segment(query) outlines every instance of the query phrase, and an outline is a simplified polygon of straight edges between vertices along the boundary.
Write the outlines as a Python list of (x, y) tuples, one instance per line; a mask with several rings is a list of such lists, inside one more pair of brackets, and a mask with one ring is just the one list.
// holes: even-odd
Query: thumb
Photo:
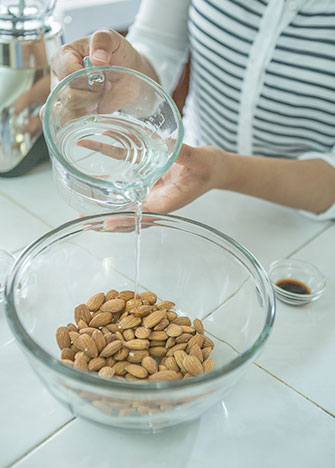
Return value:
[(96, 31), (91, 37), (90, 44), (90, 57), (93, 65), (98, 66), (109, 65), (112, 57), (113, 52), (117, 50), (120, 44), (120, 40), (118, 36), (111, 30), (105, 29)]
[(204, 161), (205, 157), (200, 147), (193, 147), (186, 144), (183, 144), (180, 151), (175, 163), (196, 171), (203, 169), (204, 165)]

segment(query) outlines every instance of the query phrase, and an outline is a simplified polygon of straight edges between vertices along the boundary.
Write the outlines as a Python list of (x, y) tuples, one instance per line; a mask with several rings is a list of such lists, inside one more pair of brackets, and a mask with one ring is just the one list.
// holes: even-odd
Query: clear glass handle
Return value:
[[(93, 72), (88, 74), (88, 86), (92, 86), (96, 83), (100, 83), (98, 84), (104, 83), (105, 79), (105, 77), (103, 73), (99, 72)], [(83, 60), (83, 64), (86, 69), (92, 68), (94, 67), (91, 61), (89, 56), (85, 56)]]

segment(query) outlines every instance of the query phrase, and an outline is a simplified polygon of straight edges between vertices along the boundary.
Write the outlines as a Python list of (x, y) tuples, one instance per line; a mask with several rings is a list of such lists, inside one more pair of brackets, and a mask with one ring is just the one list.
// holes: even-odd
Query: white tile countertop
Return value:
[[(171, 428), (155, 434), (128, 432), (118, 429), (105, 429), (76, 418), (50, 395), (32, 370), (8, 327), (3, 311), (0, 307), (0, 467), (31, 468), (106, 468), (114, 466), (121, 468), (140, 467), (151, 468), (220, 468), (226, 466), (233, 468), (316, 468), (334, 468), (335, 462), (335, 224), (331, 222), (315, 222), (292, 210), (237, 194), (213, 191), (177, 213), (199, 221), (221, 230), (246, 246), (266, 268), (276, 259), (291, 257), (313, 262), (327, 278), (327, 288), (320, 300), (301, 307), (292, 307), (277, 301), (277, 312), (274, 328), (262, 354), (248, 370), (246, 375), (226, 398), (195, 422)], [(45, 163), (23, 177), (12, 179), (0, 179), (0, 211), (2, 218), (0, 234), (0, 248), (16, 253), (33, 240), (55, 227), (77, 216), (62, 200), (53, 183), (50, 165)], [(204, 326), (210, 331), (211, 321), (209, 317)]]

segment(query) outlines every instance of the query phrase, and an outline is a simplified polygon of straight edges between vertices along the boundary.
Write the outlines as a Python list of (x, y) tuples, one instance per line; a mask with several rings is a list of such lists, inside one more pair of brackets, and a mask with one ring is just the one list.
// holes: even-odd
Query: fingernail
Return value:
[(91, 58), (96, 61), (104, 63), (106, 63), (108, 59), (108, 55), (107, 54), (104, 50), (100, 49), (97, 49), (93, 54)]

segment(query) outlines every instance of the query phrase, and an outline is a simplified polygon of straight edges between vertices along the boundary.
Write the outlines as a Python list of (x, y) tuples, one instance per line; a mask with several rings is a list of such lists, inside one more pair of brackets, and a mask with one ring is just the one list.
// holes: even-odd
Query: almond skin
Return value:
[(112, 319), (112, 314), (109, 312), (102, 312), (93, 317), (89, 323), (89, 327), (97, 328), (100, 327), (104, 326), (110, 323)]
[(187, 372), (195, 376), (195, 375), (199, 375), (203, 373), (204, 371), (203, 367), (201, 363), (196, 357), (196, 356), (187, 355), (183, 360), (183, 366)]
[(203, 362), (203, 366), (204, 372), (208, 372), (212, 370), (213, 370), (214, 366), (214, 359), (212, 358), (208, 358)]
[(167, 350), (165, 347), (161, 346), (157, 346), (155, 347), (150, 347), (149, 350), (149, 354), (150, 356), (161, 357), (165, 356), (167, 354)]
[(143, 367), (139, 365), (133, 364), (127, 364), (129, 365), (125, 366), (125, 369), (127, 372), (135, 377), (142, 379), (146, 378), (148, 375), (148, 370)]
[(135, 335), (137, 338), (144, 339), (148, 338), (151, 332), (150, 329), (149, 329), (145, 327), (138, 327), (135, 331)]
[(100, 353), (100, 357), (109, 357), (111, 356), (121, 349), (122, 345), (122, 342), (118, 340), (116, 340), (106, 345), (106, 346)]
[(112, 289), (107, 292), (105, 297), (105, 301), (109, 301), (109, 300), (117, 298), (118, 294), (119, 294), (117, 290), (113, 289)]
[(88, 364), (88, 370), (91, 371), (99, 371), (102, 367), (106, 366), (106, 359), (105, 359), (101, 357), (97, 357), (95, 358), (90, 360)]
[(88, 357), (92, 358), (96, 358), (98, 355), (98, 350), (96, 345), (94, 341), (89, 335), (85, 334), (81, 335), (80, 334), (78, 341), (80, 348)]
[(94, 331), (91, 336), (96, 345), (97, 348), (99, 353), (100, 353), (107, 343), (106, 342), (104, 336), (102, 332), (96, 329), (94, 329)]
[(202, 321), (200, 319), (197, 318), (193, 320), (193, 325), (196, 331), (200, 334), (204, 334), (204, 327)]
[(148, 348), (150, 343), (148, 340), (144, 339), (140, 339), (136, 338), (138, 339), (131, 340), (124, 343), (124, 347), (125, 345), (128, 349), (139, 350), (143, 350)]
[(115, 369), (111, 367), (107, 366), (105, 366), (100, 369), (98, 373), (101, 377), (109, 378), (113, 377), (115, 373)]
[(197, 357), (200, 362), (202, 363), (204, 360), (203, 356), (202, 351), (198, 345), (196, 344), (194, 345), (193, 345), (189, 353), (189, 355), (193, 355)]
[(175, 306), (175, 303), (171, 301), (162, 301), (158, 303), (157, 302), (156, 307), (159, 309), (169, 310)]
[(141, 300), (145, 302), (147, 302), (152, 305), (156, 303), (157, 299), (157, 295), (155, 293), (151, 292), (143, 292), (138, 295)]
[(126, 302), (134, 298), (134, 293), (135, 292), (126, 290), (119, 292), (119, 293), (117, 297), (118, 299), (122, 299), (126, 301)]
[(62, 326), (58, 328), (56, 332), (56, 340), (58, 345), (61, 350), (65, 348), (69, 348), (71, 344), (71, 341), (68, 329), (64, 326)]
[(119, 324), (119, 328), (124, 330), (127, 329), (134, 328), (141, 324), (141, 319), (140, 317), (136, 317), (132, 315), (129, 315), (121, 320)]
[(61, 359), (64, 360), (69, 360), (73, 361), (74, 359), (75, 353), (71, 348), (67, 347), (68, 348), (63, 348), (61, 352)]
[(104, 302), (105, 301), (105, 297), (104, 293), (98, 293), (90, 297), (86, 303), (87, 306), (90, 311), (95, 311), (99, 310), (101, 306)]
[(103, 312), (115, 313), (120, 312), (124, 309), (126, 302), (124, 299), (111, 299), (100, 306), (100, 310)]
[(162, 319), (166, 317), (166, 310), (158, 310), (156, 311), (155, 311), (150, 314), (142, 319), (142, 325), (147, 328), (152, 328), (159, 323)]
[(79, 322), (81, 319), (85, 321), (87, 324), (91, 320), (91, 316), (89, 307), (85, 304), (81, 304), (76, 307), (75, 306), (74, 314), (74, 318), (76, 323), (79, 324)]
[(143, 358), (141, 363), (143, 367), (147, 370), (149, 374), (153, 374), (157, 372), (158, 371), (158, 367), (157, 363), (152, 357), (148, 356), (147, 356)]
[(127, 360), (132, 363), (141, 363), (142, 359), (147, 356), (149, 356), (149, 354), (148, 350), (130, 350), (128, 355)]

